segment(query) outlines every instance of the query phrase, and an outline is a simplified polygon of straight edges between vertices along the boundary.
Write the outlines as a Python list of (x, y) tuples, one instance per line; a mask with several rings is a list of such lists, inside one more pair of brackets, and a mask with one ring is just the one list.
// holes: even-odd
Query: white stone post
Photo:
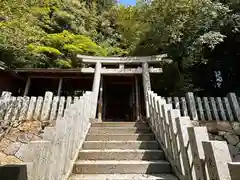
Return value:
[(231, 155), (230, 155), (227, 143), (223, 141), (205, 141), (207, 142), (202, 142), (205, 156), (205, 160), (207, 164), (208, 174), (209, 172), (209, 178), (212, 180), (231, 180), (231, 179), (227, 163), (232, 161), (231, 159)]
[(196, 105), (194, 97), (194, 94), (192, 92), (188, 92), (186, 95), (186, 98), (189, 110), (190, 110), (190, 115), (192, 120), (198, 120), (198, 116), (197, 112)]
[(176, 122), (175, 120), (176, 118), (180, 118), (181, 114), (179, 109), (175, 109), (171, 110), (168, 110), (169, 127), (170, 131), (171, 140), (172, 148), (172, 159), (170, 159), (171, 163), (173, 167), (173, 171), (179, 176), (177, 177), (182, 177), (183, 173), (183, 170), (181, 166), (181, 162), (179, 154), (180, 150), (180, 146), (177, 135), (178, 131), (176, 126)]
[(206, 120), (204, 114), (202, 103), (202, 101), (200, 97), (197, 97), (196, 99), (196, 103), (198, 110), (199, 114), (199, 118), (201, 118), (198, 120)]
[(166, 100), (164, 99), (162, 99), (160, 98), (157, 103), (157, 108), (160, 116), (159, 120), (158, 124), (159, 122), (159, 128), (160, 130), (159, 135), (161, 138), (160, 137), (160, 142), (163, 147), (165, 147), (166, 141), (165, 135), (166, 131), (165, 130), (163, 114), (162, 109), (162, 105), (166, 104)]
[(207, 120), (213, 120), (210, 108), (209, 103), (208, 97), (203, 97), (203, 103), (206, 115)]
[(57, 119), (62, 117), (63, 115), (65, 101), (65, 97), (61, 96), (60, 99), (58, 110), (57, 117)]
[(149, 109), (148, 109), (149, 107), (147, 103), (148, 103), (147, 98), (148, 100), (147, 93), (149, 91), (151, 91), (151, 84), (149, 71), (148, 64), (149, 63), (145, 62), (143, 63), (142, 64), (142, 71), (143, 81), (144, 93), (145, 99), (146, 113), (146, 117), (148, 118), (150, 117), (149, 113)]
[(34, 112), (36, 105), (37, 98), (35, 97), (31, 97), (30, 100), (27, 112), (27, 116), (26, 119), (28, 120), (32, 120), (33, 118)]
[(50, 116), (50, 121), (56, 120), (57, 112), (57, 110), (59, 102), (59, 96), (56, 96), (53, 98), (51, 111)]
[(180, 100), (181, 100), (182, 112), (183, 116), (188, 116), (188, 110), (187, 106), (186, 99), (185, 97), (181, 97)]
[(212, 112), (214, 120), (219, 121), (220, 120), (219, 117), (216, 104), (215, 99), (214, 97), (210, 97), (210, 103), (212, 110)]
[(169, 123), (168, 114), (167, 114), (169, 110), (172, 110), (172, 104), (164, 104), (162, 105), (163, 121), (163, 128), (165, 132), (164, 136), (166, 144), (165, 142), (165, 146), (167, 155), (170, 159), (172, 159), (171, 154), (172, 156), (172, 147), (170, 134)]
[(181, 117), (175, 119), (176, 123), (176, 126), (178, 130), (178, 137), (181, 153), (181, 159), (182, 166), (184, 169), (184, 179), (189, 180), (193, 179), (192, 178), (192, 170), (190, 166), (190, 164), (192, 161), (192, 157), (191, 150), (189, 146), (189, 136), (187, 130), (188, 127), (192, 127), (193, 126), (191, 121), (189, 117)]
[(53, 97), (53, 93), (51, 92), (46, 92), (45, 95), (42, 108), (41, 115), (41, 121), (44, 121), (49, 120), (49, 116), (50, 114), (52, 102)]
[(229, 101), (227, 97), (224, 97), (223, 100), (223, 104), (226, 110), (228, 120), (230, 121), (234, 121), (233, 113), (232, 112)]
[(239, 121), (240, 121), (240, 107), (235, 93), (229, 93), (228, 96), (229, 101), (232, 109), (233, 110), (234, 118)]
[(43, 102), (43, 97), (39, 96), (37, 99), (36, 105), (33, 117), (35, 120), (39, 120), (41, 114)]
[(225, 111), (223, 105), (221, 97), (217, 97), (216, 99), (218, 108), (220, 110), (220, 114), (221, 120), (227, 121), (225, 120), (227, 120)]
[(30, 101), (30, 98), (26, 96), (24, 97), (23, 98), (22, 107), (21, 108), (19, 118), (20, 121), (25, 120), (26, 120), (27, 113)]
[(93, 96), (93, 103), (94, 105), (92, 111), (92, 118), (96, 118), (97, 112), (97, 107), (99, 92), (100, 88), (101, 74), (101, 63), (99, 62), (96, 63), (95, 72), (94, 79), (92, 88)]
[(208, 132), (206, 127), (190, 127), (186, 130), (188, 130), (189, 138), (190, 145), (193, 157), (193, 163), (197, 180), (207, 180), (207, 173), (205, 165), (205, 157), (202, 142), (205, 141), (209, 141)]

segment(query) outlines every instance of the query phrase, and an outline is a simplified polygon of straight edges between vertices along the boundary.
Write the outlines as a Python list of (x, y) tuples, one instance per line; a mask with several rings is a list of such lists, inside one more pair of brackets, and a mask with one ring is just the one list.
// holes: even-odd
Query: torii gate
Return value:
[[(162, 67), (149, 67), (149, 66), (158, 64), (159, 66), (161, 61), (170, 62), (171, 60), (167, 58), (166, 53), (161, 55), (152, 56), (136, 57), (103, 57), (93, 56), (77, 55), (77, 58), (81, 59), (84, 64), (95, 65), (95, 68), (91, 67), (82, 68), (82, 73), (94, 73), (94, 79), (92, 89), (94, 93), (94, 97), (93, 102), (97, 103), (100, 92), (100, 99), (102, 93), (103, 89), (101, 85), (102, 75), (117, 75), (142, 74), (143, 85), (145, 101), (146, 115), (148, 119), (149, 113), (147, 102), (147, 93), (151, 88), (150, 73), (154, 73), (158, 74), (163, 72)], [(98, 119), (102, 120), (102, 101), (101, 98), (98, 105)], [(139, 102), (136, 103), (137, 121), (140, 117), (139, 110)], [(139, 94), (139, 88), (137, 87), (137, 83), (138, 79), (136, 77), (135, 87), (136, 85), (136, 96), (140, 95)], [(136, 68), (127, 68), (126, 65), (134, 65), (139, 66)], [(107, 66), (113, 65), (118, 68), (107, 68)], [(96, 115), (97, 108), (93, 110)], [(136, 98), (137, 102), (140, 99)]]

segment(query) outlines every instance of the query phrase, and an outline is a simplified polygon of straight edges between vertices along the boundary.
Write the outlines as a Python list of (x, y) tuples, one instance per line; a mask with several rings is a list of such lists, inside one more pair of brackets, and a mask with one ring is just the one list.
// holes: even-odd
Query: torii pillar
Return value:
[(148, 118), (150, 117), (149, 112), (148, 101), (147, 92), (151, 90), (151, 84), (149, 71), (148, 64), (147, 62), (143, 62), (142, 65), (142, 73), (143, 79), (144, 95), (145, 99), (146, 113), (146, 117)]

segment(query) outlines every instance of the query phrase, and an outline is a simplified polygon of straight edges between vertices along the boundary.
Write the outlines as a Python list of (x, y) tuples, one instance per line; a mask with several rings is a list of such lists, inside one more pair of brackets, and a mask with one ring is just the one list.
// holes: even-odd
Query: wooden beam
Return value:
[(37, 75), (35, 76), (28, 76), (32, 79), (57, 79), (61, 78), (68, 79), (93, 79), (93, 76), (88, 76), (90, 77), (84, 76), (77, 76), (79, 75), (73, 76), (48, 76), (50, 75), (46, 76), (42, 75), (38, 76)]
[(140, 120), (140, 114), (139, 111), (140, 113), (140, 109), (139, 102), (140, 102), (139, 97), (139, 88), (138, 83), (139, 85), (138, 80), (138, 76), (135, 76), (135, 87), (136, 93), (135, 91), (136, 99), (136, 112), (137, 120)]

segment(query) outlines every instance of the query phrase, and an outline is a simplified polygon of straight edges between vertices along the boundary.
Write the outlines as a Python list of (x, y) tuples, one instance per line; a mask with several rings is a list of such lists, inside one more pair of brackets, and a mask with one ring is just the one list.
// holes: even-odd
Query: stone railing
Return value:
[(71, 172), (74, 162), (77, 157), (79, 151), (90, 126), (90, 119), (92, 115), (92, 108), (97, 105), (93, 103), (93, 92), (86, 92), (82, 97), (73, 104), (72, 104), (67, 108), (63, 117), (57, 118), (55, 127), (47, 127), (44, 129), (43, 140), (37, 141), (32, 141), (24, 146), (18, 151), (18, 155), (21, 159), (27, 166), (28, 176), (28, 180), (66, 180)]
[(201, 97), (195, 96), (193, 92), (188, 92), (185, 97), (165, 97), (166, 102), (173, 105), (174, 108), (179, 109), (182, 116), (190, 116), (192, 120), (217, 120), (226, 121), (240, 121), (240, 98), (235, 95), (237, 94), (233, 93), (229, 93), (226, 97)]
[[(79, 99), (79, 97), (75, 97), (67, 96), (69, 97), (57, 96), (53, 96), (53, 92), (46, 92), (44, 97), (41, 96), (37, 97), (31, 96), (33, 97), (23, 96), (25, 97), (18, 96), (20, 97), (11, 96), (11, 92), (3, 92), (1, 97), (0, 106), (3, 106), (0, 111), (0, 118), (3, 120), (11, 121), (20, 120), (32, 120), (32, 119), (45, 121), (48, 120), (55, 120), (59, 117), (62, 117), (64, 114), (64, 110), (74, 103)], [(1, 105), (4, 103), (6, 105)]]
[(173, 109), (172, 104), (167, 104), (165, 99), (158, 96), (151, 91), (148, 91), (148, 103), (150, 115), (149, 123), (157, 139), (165, 153), (166, 157), (171, 163), (173, 171), (180, 180), (204, 180), (208, 179), (217, 180), (239, 180), (240, 164), (239, 162), (232, 162), (231, 156), (226, 141), (210, 141), (209, 138), (207, 128), (194, 125), (193, 121), (191, 121), (189, 116), (181, 116), (179, 109)]

